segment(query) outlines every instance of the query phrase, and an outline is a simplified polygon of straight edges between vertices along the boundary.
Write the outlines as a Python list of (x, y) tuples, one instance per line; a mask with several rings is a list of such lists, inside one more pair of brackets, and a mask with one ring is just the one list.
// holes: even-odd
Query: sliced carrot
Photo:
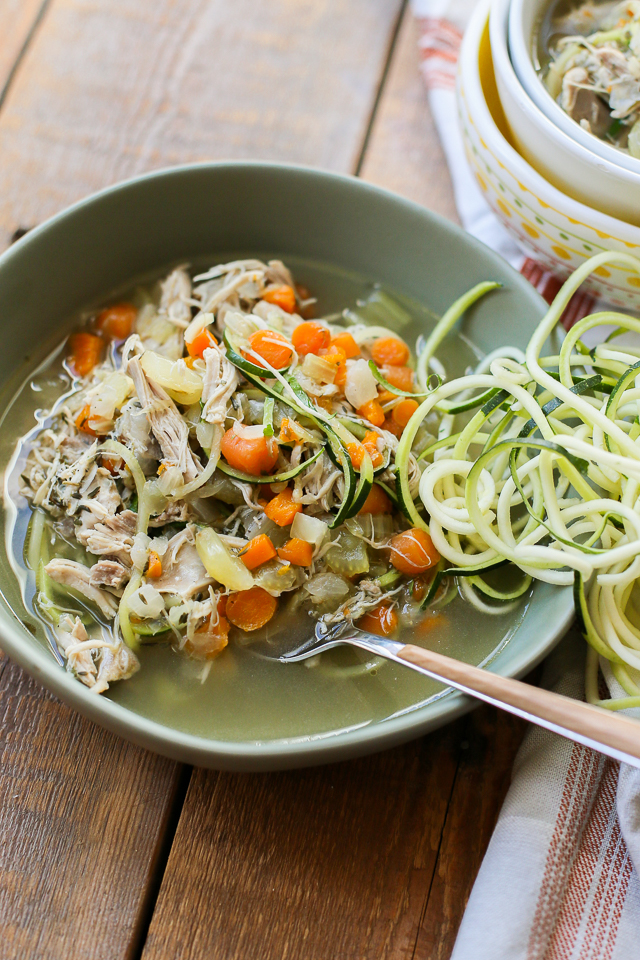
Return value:
[(290, 285), (279, 285), (268, 287), (262, 295), (262, 299), (279, 307), (287, 313), (294, 313), (296, 308), (296, 296), (295, 291)]
[(382, 366), (381, 371), (386, 380), (394, 386), (403, 391), (410, 392), (413, 390), (413, 383), (414, 373), (412, 369), (406, 366)]
[(91, 412), (90, 405), (87, 404), (83, 407), (75, 421), (75, 425), (80, 431), (92, 436), (96, 436), (97, 435), (95, 431), (90, 425), (90, 420)]
[(299, 538), (292, 538), (282, 547), (278, 548), (278, 556), (283, 560), (291, 564), (298, 566), (307, 567), (311, 565), (313, 558), (313, 548), (312, 544)]
[(226, 613), (227, 600), (228, 600), (227, 594), (221, 593), (217, 595), (217, 611), (220, 616), (224, 616)]
[(273, 498), (264, 508), (266, 516), (278, 525), (283, 527), (291, 524), (295, 518), (296, 514), (302, 512), (302, 504), (293, 502), (293, 488), (287, 487)]
[(386, 604), (382, 603), (366, 613), (357, 622), (357, 627), (365, 631), (381, 636), (388, 636), (397, 630), (399, 621), (398, 614), (394, 608)]
[(371, 400), (358, 409), (358, 413), (363, 419), (367, 420), (375, 426), (382, 426), (385, 419), (385, 415), (380, 404), (377, 400)]
[(395, 337), (383, 337), (376, 340), (371, 349), (372, 358), (378, 366), (384, 365), (405, 366), (410, 356), (410, 352), (408, 346), (401, 340)]
[(159, 578), (162, 574), (162, 564), (160, 556), (154, 551), (149, 551), (149, 561), (146, 576), (152, 578)]
[(245, 354), (246, 358), (258, 366), (265, 367), (259, 358), (263, 359), (275, 369), (281, 369), (285, 367), (291, 362), (293, 351), (290, 341), (279, 332), (269, 329), (260, 329), (252, 334), (249, 338), (249, 343), (253, 352), (258, 354), (258, 358)]
[(229, 621), (220, 612), (218, 607), (219, 615), (216, 622), (212, 625), (210, 616), (199, 629), (195, 631), (192, 639), (187, 639), (184, 646), (185, 650), (198, 659), (211, 660), (217, 657), (227, 645), (230, 626)]
[(334, 385), (338, 386), (339, 388), (344, 389), (346, 384), (347, 366), (346, 368), (346, 362), (338, 365), (338, 369), (336, 375), (334, 379)]
[(261, 587), (255, 586), (248, 590), (229, 594), (227, 602), (226, 615), (230, 622), (244, 631), (250, 632), (258, 629), (271, 620), (277, 608), (277, 600)]
[(350, 457), (352, 464), (355, 469), (360, 469), (364, 457), (365, 449), (363, 445), (359, 443), (354, 442), (346, 444), (347, 451)]
[(374, 431), (366, 431), (362, 444), (369, 454), (375, 469), (383, 463), (383, 455), (379, 452), (377, 443), (378, 439), (378, 434)]
[(347, 357), (346, 352), (339, 346), (332, 344), (329, 347), (321, 349), (319, 355), (328, 362), (334, 363), (338, 366), (345, 364)]
[(316, 321), (308, 321), (298, 325), (293, 331), (291, 338), (293, 344), (299, 355), (315, 354), (319, 354), (320, 350), (328, 348), (331, 341), (331, 335), (329, 329), (323, 324)]
[(278, 445), (272, 438), (259, 437), (251, 439), (239, 436), (230, 428), (223, 436), (221, 444), (221, 452), (228, 464), (233, 468), (254, 476), (258, 476), (270, 473), (275, 466), (278, 456)]
[(192, 358), (202, 357), (205, 350), (216, 345), (217, 341), (205, 326), (191, 341), (185, 341), (188, 354)]
[(360, 355), (361, 351), (355, 339), (347, 332), (339, 334), (331, 340), (331, 346), (338, 347), (344, 352), (347, 359), (354, 358)]
[(104, 340), (98, 336), (85, 331), (81, 331), (70, 336), (68, 343), (68, 361), (75, 374), (81, 377), (87, 376), (99, 362), (104, 344)]
[(392, 392), (385, 389), (379, 389), (378, 398), (377, 397), (379, 405), (384, 405), (390, 402), (398, 399), (398, 395)]
[(414, 637), (423, 637), (432, 632), (433, 629), (443, 625), (446, 621), (445, 615), (441, 613), (434, 613), (432, 612), (425, 615), (413, 628)]
[(391, 513), (393, 509), (391, 500), (378, 484), (374, 484), (358, 514), (370, 514), (377, 515)]
[(240, 558), (246, 567), (251, 570), (276, 557), (276, 550), (270, 538), (265, 534), (260, 534), (252, 539), (244, 550), (240, 554)]
[(96, 328), (101, 334), (109, 339), (124, 340), (131, 334), (137, 315), (137, 309), (130, 303), (123, 302), (107, 307), (98, 314), (95, 323)]
[(418, 402), (412, 399), (402, 399), (393, 409), (391, 416), (394, 421), (401, 427), (405, 427), (419, 406)]
[(383, 425), (383, 429), (394, 434), (398, 439), (402, 436), (403, 428), (396, 423), (391, 416), (390, 416), (385, 419), (385, 421)]
[(404, 573), (410, 575), (422, 573), (438, 563), (440, 556), (428, 534), (419, 528), (413, 528), (393, 536), (390, 545), (390, 561), (395, 568)]

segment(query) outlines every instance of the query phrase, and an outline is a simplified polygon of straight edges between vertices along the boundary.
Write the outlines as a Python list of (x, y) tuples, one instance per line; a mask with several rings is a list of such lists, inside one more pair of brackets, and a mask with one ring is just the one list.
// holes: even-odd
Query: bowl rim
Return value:
[(529, 115), (534, 126), (555, 142), (560, 149), (570, 154), (573, 159), (583, 165), (595, 167), (594, 174), (605, 174), (614, 180), (637, 189), (640, 188), (640, 169), (631, 170), (606, 156), (602, 156), (572, 136), (548, 116), (531, 96), (528, 90), (523, 86), (511, 60), (507, 38), (508, 22), (513, 0), (491, 0), (490, 19), (491, 47), (496, 75), (500, 75), (504, 84), (518, 100), (519, 105)]
[[(531, 36), (525, 37), (524, 20), (525, 9), (524, 0), (510, 0), (506, 27), (507, 33), (508, 55), (518, 81), (527, 95), (554, 126), (590, 153), (605, 161), (630, 172), (640, 178), (640, 160), (622, 152), (594, 135), (582, 129), (579, 124), (566, 114), (551, 95), (534, 68), (530, 52)], [(550, 5), (549, 0), (545, 0), (545, 8)]]
[(516, 179), (533, 184), (537, 196), (546, 200), (545, 195), (550, 199), (549, 206), (562, 216), (570, 218), (585, 228), (602, 232), (622, 242), (630, 242), (634, 245), (640, 244), (640, 227), (634, 225), (591, 207), (566, 195), (535, 170), (507, 140), (499, 129), (486, 102), (479, 71), (479, 54), (482, 37), (488, 24), (492, 0), (482, 0), (476, 6), (465, 32), (459, 56), (458, 90), (463, 100), (469, 102), (469, 112), (480, 134), (492, 147), (492, 151), (502, 154), (504, 168), (514, 176), (514, 168), (518, 173)]
[[(130, 741), (171, 758), (217, 769), (270, 770), (306, 766), (335, 761), (353, 755), (355, 746), (359, 755), (378, 751), (414, 738), (443, 722), (448, 722), (475, 706), (474, 701), (460, 693), (452, 693), (428, 705), (380, 722), (341, 732), (323, 733), (296, 738), (259, 741), (224, 741), (191, 734), (151, 719), (106, 698), (96, 696), (61, 668), (45, 648), (28, 640), (19, 618), (4, 598), (0, 606), (0, 633), (3, 649), (45, 687), (91, 720)], [(57, 213), (34, 228), (0, 255), (0, 271), (10, 269), (12, 261), (22, 255), (37, 238), (104, 198), (136, 190), (139, 185), (155, 180), (171, 181), (197, 171), (252, 170), (275, 170), (299, 176), (334, 180), (366, 194), (385, 197), (436, 224), (437, 228), (487, 255), (512, 274), (516, 285), (527, 282), (496, 253), (443, 217), (395, 193), (352, 176), (284, 162), (241, 160), (237, 161), (201, 162), (163, 168), (135, 176), (97, 191)], [(573, 619), (573, 603), (570, 588), (565, 588), (564, 614), (531, 656), (522, 656), (511, 676), (520, 676), (533, 668), (555, 645)]]

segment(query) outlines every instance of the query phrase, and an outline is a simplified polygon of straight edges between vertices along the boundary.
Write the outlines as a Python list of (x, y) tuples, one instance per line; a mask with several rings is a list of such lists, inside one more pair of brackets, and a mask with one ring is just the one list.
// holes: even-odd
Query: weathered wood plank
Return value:
[(156, 960), (177, 956), (184, 960), (237, 960), (257, 956), (262, 960), (307, 957), (317, 960), (390, 960), (411, 955), (427, 893), (432, 879), (443, 821), (455, 772), (461, 725), (457, 724), (412, 744), (365, 759), (318, 769), (252, 777), (194, 771), (142, 958)]
[(3, 960), (84, 958), (111, 960), (126, 957), (144, 913), (145, 893), (171, 808), (179, 770), (178, 765), (138, 749), (87, 722), (35, 684), (3, 655), (0, 664), (0, 919)]
[(135, 0), (55, 0), (16, 76), (0, 118), (0, 237), (5, 242), (17, 227), (34, 224), (79, 197), (135, 173), (170, 164), (209, 159), (254, 158), (295, 161), (347, 172), (356, 165), (401, 0), (238, 0), (164, 0), (143, 4)]
[(509, 784), (513, 761), (527, 727), (525, 722), (492, 708), (483, 706), (467, 717), (463, 746), (444, 828), (436, 870), (412, 960), (449, 960), (469, 895), (490, 839)]
[(17, 60), (23, 49), (45, 4), (43, 0), (1, 0), (0, 9), (0, 100), (4, 93), (6, 85), (11, 75)]
[(425, 86), (419, 73), (418, 32), (411, 10), (406, 9), (386, 82), (380, 100), (361, 171), (363, 178), (401, 194), (454, 221), (458, 220), (449, 173), (431, 114)]

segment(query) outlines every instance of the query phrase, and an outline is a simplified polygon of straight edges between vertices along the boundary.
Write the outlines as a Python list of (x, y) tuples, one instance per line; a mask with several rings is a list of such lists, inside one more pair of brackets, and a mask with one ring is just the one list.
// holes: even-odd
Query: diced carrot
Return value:
[(383, 463), (383, 455), (379, 452), (377, 443), (378, 441), (378, 434), (374, 431), (366, 431), (362, 444), (369, 454), (375, 469)]
[(413, 391), (413, 383), (414, 373), (412, 369), (406, 366), (382, 366), (381, 372), (385, 379), (394, 386), (401, 390), (408, 392)]
[(244, 550), (240, 554), (240, 558), (246, 567), (251, 570), (276, 557), (276, 550), (270, 538), (265, 534), (260, 534), (252, 539)]
[(228, 599), (227, 594), (221, 593), (217, 595), (217, 610), (219, 615), (223, 617), (226, 613), (227, 599)]
[(148, 567), (146, 575), (151, 578), (159, 578), (162, 574), (162, 564), (160, 556), (154, 551), (149, 551), (149, 558)]
[(278, 438), (281, 443), (295, 443), (297, 438), (295, 432), (292, 427), (292, 421), (286, 417), (282, 419), (282, 421)]
[(223, 436), (221, 444), (221, 452), (228, 464), (235, 469), (253, 476), (268, 474), (272, 471), (278, 458), (278, 447), (273, 438), (259, 437), (250, 439), (239, 435), (229, 428)]
[(347, 359), (346, 352), (339, 346), (332, 344), (329, 347), (320, 349), (319, 355), (328, 362), (336, 364), (337, 366), (344, 365)]
[(267, 288), (262, 295), (262, 299), (268, 302), (278, 306), (287, 313), (294, 313), (296, 308), (296, 296), (295, 291), (290, 285), (278, 285)]
[(358, 413), (363, 419), (367, 420), (375, 426), (382, 426), (385, 419), (385, 415), (380, 404), (377, 400), (371, 400), (358, 409)]
[(354, 442), (346, 444), (346, 448), (351, 460), (352, 464), (355, 469), (360, 469), (364, 457), (365, 449), (363, 445), (359, 443)]
[(436, 565), (440, 559), (440, 555), (434, 546), (429, 535), (419, 528), (413, 528), (393, 536), (390, 545), (390, 560), (393, 566), (403, 573), (411, 575), (423, 572)]
[(302, 512), (302, 504), (293, 502), (293, 488), (287, 487), (273, 498), (264, 508), (266, 516), (278, 525), (283, 527), (290, 525), (293, 521), (297, 513)]
[(106, 469), (114, 476), (118, 475), (123, 463), (122, 458), (116, 455), (110, 456), (103, 453), (101, 455), (101, 465)]
[(96, 436), (96, 433), (90, 424), (91, 409), (89, 403), (83, 407), (75, 421), (75, 425), (80, 431), (92, 436)]
[(124, 340), (131, 334), (137, 315), (137, 309), (130, 303), (123, 302), (107, 307), (98, 314), (95, 323), (96, 328), (101, 334), (109, 339)]
[(211, 332), (205, 327), (190, 341), (184, 341), (190, 358), (202, 358), (205, 349), (215, 346), (218, 342)]
[(423, 637), (432, 632), (433, 629), (443, 625), (446, 621), (445, 614), (432, 612), (427, 614), (412, 627), (414, 636), (419, 637)]
[(383, 425), (383, 429), (394, 434), (398, 439), (402, 436), (403, 428), (396, 423), (391, 416), (390, 416), (385, 419), (385, 421)]
[(372, 358), (378, 366), (384, 365), (405, 366), (410, 355), (409, 347), (401, 340), (395, 337), (383, 337), (376, 340), (371, 349)]
[(399, 618), (395, 609), (387, 604), (382, 603), (366, 613), (357, 621), (356, 626), (360, 629), (381, 636), (388, 636), (396, 631), (398, 627)]
[(394, 421), (401, 427), (405, 427), (419, 406), (418, 402), (412, 399), (403, 399), (393, 408), (391, 416)]
[(346, 362), (338, 365), (338, 369), (336, 375), (334, 379), (334, 385), (338, 386), (339, 388), (344, 389), (346, 384), (347, 366), (346, 368)]
[(308, 321), (298, 325), (293, 331), (291, 338), (293, 344), (299, 355), (315, 354), (319, 354), (320, 350), (328, 347), (331, 341), (331, 335), (329, 329), (323, 324), (316, 321)]
[(259, 358), (263, 359), (275, 369), (281, 369), (285, 367), (291, 362), (293, 351), (291, 343), (279, 332), (269, 329), (260, 329), (249, 336), (249, 343), (253, 352), (258, 354), (258, 358), (245, 354), (246, 358), (261, 368), (265, 366)]
[(248, 590), (230, 593), (227, 601), (226, 616), (230, 622), (244, 631), (250, 632), (258, 629), (271, 620), (277, 608), (277, 600), (261, 587), (255, 586)]
[(352, 335), (347, 332), (344, 332), (339, 334), (331, 340), (331, 345), (339, 348), (344, 351), (346, 358), (350, 359), (360, 355), (360, 349)]
[(278, 556), (283, 560), (291, 564), (304, 567), (310, 566), (313, 559), (313, 547), (311, 543), (299, 538), (292, 538), (282, 547), (278, 548)]
[(379, 485), (373, 484), (371, 490), (358, 514), (370, 514), (377, 515), (391, 513), (393, 509), (391, 500)]
[(104, 346), (104, 340), (98, 336), (85, 331), (81, 331), (70, 336), (68, 343), (68, 361), (75, 374), (80, 377), (87, 376), (98, 363)]
[(218, 606), (219, 615), (216, 622), (212, 625), (210, 616), (199, 629), (195, 631), (192, 639), (187, 639), (184, 646), (186, 651), (198, 659), (211, 660), (218, 656), (227, 645), (230, 626), (228, 619), (222, 615)]
[(316, 405), (320, 407), (328, 412), (333, 412), (333, 401), (328, 397), (316, 397), (314, 398)]
[(398, 399), (398, 395), (389, 391), (385, 389), (380, 388), (378, 395), (378, 402), (380, 405), (384, 405), (390, 402)]

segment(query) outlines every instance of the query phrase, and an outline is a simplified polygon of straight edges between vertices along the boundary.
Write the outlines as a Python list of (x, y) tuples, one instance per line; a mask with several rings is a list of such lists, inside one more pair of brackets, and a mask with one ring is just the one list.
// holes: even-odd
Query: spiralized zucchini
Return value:
[[(477, 372), (440, 385), (423, 402), (405, 428), (396, 457), (398, 498), (414, 524), (428, 530), (441, 556), (456, 569), (464, 595), (473, 600), (472, 584), (490, 598), (500, 596), (474, 575), (508, 560), (528, 577), (565, 587), (574, 584), (577, 610), (585, 637), (594, 652), (588, 660), (587, 698), (612, 709), (640, 705), (640, 609), (634, 608), (634, 592), (640, 571), (640, 349), (618, 342), (620, 334), (640, 333), (640, 320), (608, 310), (582, 319), (570, 330), (556, 355), (541, 357), (543, 346), (556, 327), (569, 300), (587, 276), (604, 264), (615, 263), (640, 274), (640, 261), (627, 254), (602, 253), (588, 260), (567, 280), (531, 338), (524, 356), (508, 347), (484, 360)], [(406, 462), (417, 431), (427, 415), (435, 408), (448, 409), (438, 441), (424, 453), (429, 459), (421, 476), (418, 504), (410, 498)], [(597, 690), (598, 655), (608, 660), (627, 697), (621, 700), (600, 701)], [(462, 311), (455, 304), (431, 335), (417, 366), (424, 385), (431, 353)], [(611, 330), (606, 340), (591, 350), (581, 339), (590, 329), (603, 326)], [(458, 303), (471, 303), (483, 291), (478, 286)]]

